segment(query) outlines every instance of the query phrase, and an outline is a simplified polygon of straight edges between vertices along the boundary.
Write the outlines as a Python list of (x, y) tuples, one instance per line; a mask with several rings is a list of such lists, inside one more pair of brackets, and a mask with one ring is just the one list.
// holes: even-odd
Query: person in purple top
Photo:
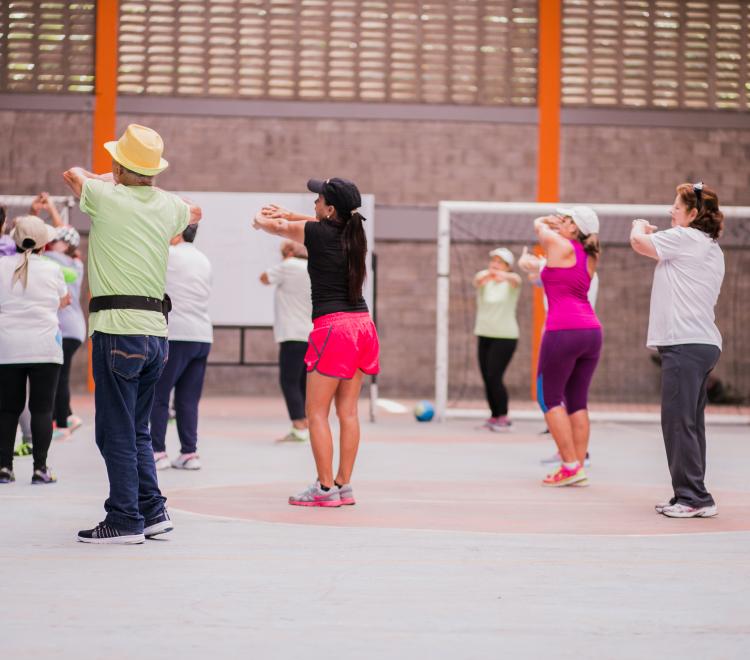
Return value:
[(12, 256), (16, 254), (16, 244), (10, 236), (3, 233), (7, 214), (6, 208), (0, 205), (0, 257), (5, 256)]
[(557, 445), (561, 461), (559, 468), (543, 480), (544, 486), (588, 486), (588, 479), (583, 467), (589, 442), (588, 390), (599, 359), (602, 343), (601, 325), (588, 299), (589, 288), (599, 260), (600, 250), (598, 238), (599, 221), (594, 210), (584, 206), (558, 210), (556, 215), (538, 218), (534, 222), (535, 231), (547, 255), (547, 264), (540, 276), (548, 302), (548, 311), (537, 370), (537, 397), (549, 429)]

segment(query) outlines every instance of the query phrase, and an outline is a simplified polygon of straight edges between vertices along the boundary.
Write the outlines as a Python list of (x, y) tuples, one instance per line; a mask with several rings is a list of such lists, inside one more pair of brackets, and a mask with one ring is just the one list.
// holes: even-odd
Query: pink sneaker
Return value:
[(499, 416), (488, 421), (490, 431), (496, 432), (504, 432), (509, 430), (512, 426), (512, 421), (506, 416)]
[(556, 472), (546, 476), (542, 483), (544, 486), (560, 487), (573, 485), (588, 479), (583, 467), (578, 463), (575, 468), (570, 469), (561, 464)]

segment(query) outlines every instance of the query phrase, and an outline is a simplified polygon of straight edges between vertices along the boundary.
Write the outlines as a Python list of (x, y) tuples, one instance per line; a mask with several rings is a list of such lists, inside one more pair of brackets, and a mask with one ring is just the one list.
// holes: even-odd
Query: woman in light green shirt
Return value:
[(489, 252), (490, 260), (489, 267), (477, 273), (474, 278), (473, 283), (476, 290), (477, 314), (474, 333), (478, 338), (478, 360), (485, 387), (486, 397), (492, 414), (483, 427), (498, 432), (508, 430), (511, 424), (508, 414), (508, 395), (503, 380), (505, 371), (515, 351), (519, 334), (516, 312), (522, 278), (512, 271), (514, 257), (511, 251), (506, 248), (498, 248)]

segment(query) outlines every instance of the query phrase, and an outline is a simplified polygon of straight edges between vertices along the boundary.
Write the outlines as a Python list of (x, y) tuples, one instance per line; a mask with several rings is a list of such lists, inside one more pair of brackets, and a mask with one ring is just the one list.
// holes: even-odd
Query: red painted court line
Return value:
[(712, 519), (678, 520), (656, 515), (652, 505), (664, 497), (664, 488), (638, 486), (637, 490), (623, 484), (594, 484), (589, 488), (546, 489), (531, 481), (514, 480), (482, 483), (440, 482), (365, 482), (355, 485), (356, 506), (322, 510), (288, 506), (287, 496), (302, 489), (300, 484), (278, 483), (176, 490), (168, 494), (171, 507), (201, 514), (274, 523), (372, 528), (437, 530), (507, 534), (594, 535), (655, 535), (750, 531), (750, 493), (720, 491), (715, 494), (721, 515)]

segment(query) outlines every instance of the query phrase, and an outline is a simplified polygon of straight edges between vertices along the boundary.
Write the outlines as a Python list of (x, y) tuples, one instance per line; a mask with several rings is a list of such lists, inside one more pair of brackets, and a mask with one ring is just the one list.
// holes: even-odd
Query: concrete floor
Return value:
[[(595, 424), (592, 436), (591, 488), (547, 490), (537, 485), (546, 471), (537, 462), (553, 448), (536, 421), (517, 423), (513, 434), (495, 435), (476, 429), (476, 421), (418, 424), (407, 415), (383, 414), (377, 425), (366, 424), (354, 483), (358, 506), (331, 510), (289, 508), (285, 498), (314, 479), (309, 446), (273, 444), (287, 429), (279, 399), (207, 399), (202, 406), (200, 451), (205, 469), (192, 473), (170, 470), (159, 474), (176, 526), (175, 532), (139, 546), (92, 546), (75, 542), (76, 531), (102, 520), (106, 481), (103, 463), (93, 442), (92, 401), (80, 397), (73, 408), (89, 422), (68, 441), (53, 444), (49, 461), (60, 482), (50, 487), (30, 487), (31, 459), (16, 459), (17, 483), (0, 487), (0, 658), (269, 658), (543, 658), (648, 658), (745, 659), (750, 657), (750, 489), (750, 427), (711, 427), (708, 483), (718, 502), (720, 515), (711, 520), (671, 520), (654, 514), (652, 504), (668, 494), (668, 476), (659, 429), (652, 425)], [(177, 452), (176, 431), (170, 426), (169, 451)]]

